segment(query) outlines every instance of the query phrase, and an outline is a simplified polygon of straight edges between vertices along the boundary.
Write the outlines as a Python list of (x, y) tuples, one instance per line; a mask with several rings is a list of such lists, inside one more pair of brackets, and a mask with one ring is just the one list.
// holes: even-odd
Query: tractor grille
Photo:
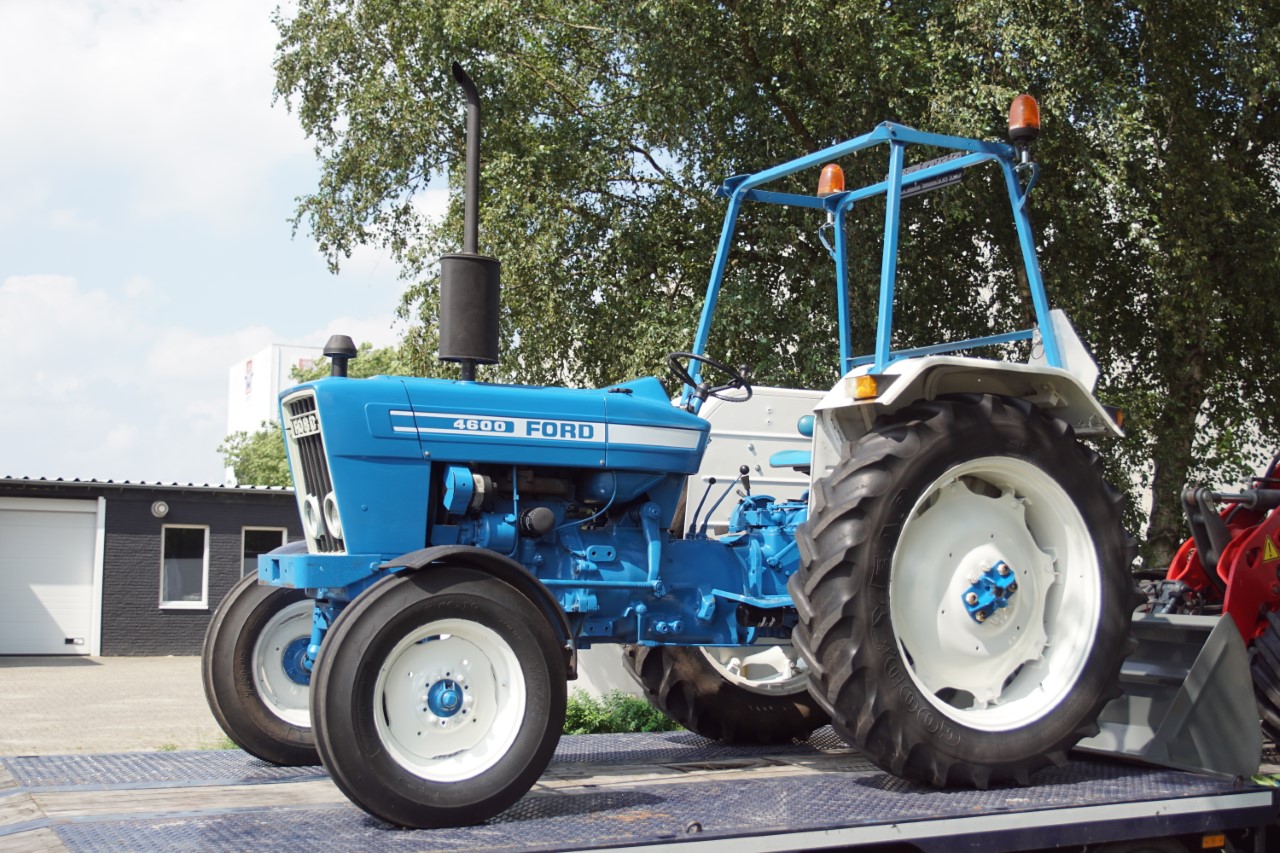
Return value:
[(340, 553), (345, 550), (343, 540), (333, 535), (326, 525), (323, 510), (326, 497), (334, 491), (327, 460), (315, 396), (309, 392), (286, 401), (285, 408), (288, 415), (286, 430), (291, 452), (292, 470), (298, 502), (311, 551), (321, 553)]

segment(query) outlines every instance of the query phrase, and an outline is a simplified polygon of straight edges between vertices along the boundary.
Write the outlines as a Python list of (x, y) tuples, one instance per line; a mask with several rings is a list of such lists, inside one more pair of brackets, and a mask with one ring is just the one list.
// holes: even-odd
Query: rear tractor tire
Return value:
[(434, 828), (479, 823), (510, 807), (532, 787), (551, 759), (563, 728), (566, 706), (566, 662), (553, 629), (540, 609), (510, 584), (471, 569), (444, 567), (390, 577), (372, 586), (341, 613), (327, 635), (316, 664), (311, 706), (319, 751), (334, 783), (357, 805), (378, 818), (403, 827)]
[(801, 617), (793, 639), (810, 668), (811, 690), (832, 715), (836, 730), (883, 768), (902, 777), (938, 786), (1027, 782), (1030, 772), (1062, 762), (1075, 742), (1097, 732), (1096, 718), (1105, 704), (1120, 693), (1118, 670), (1132, 647), (1128, 624), (1139, 597), (1130, 574), (1131, 540), (1120, 526), (1120, 496), (1103, 481), (1099, 456), (1076, 441), (1069, 426), (1020, 400), (970, 395), (919, 403), (881, 418), (864, 438), (847, 448), (842, 462), (815, 487), (808, 522), (797, 531), (802, 563), (788, 585)]
[(705, 737), (733, 744), (774, 744), (806, 739), (817, 729), (830, 723), (829, 715), (809, 696), (807, 668), (788, 644), (763, 644), (741, 647), (627, 646), (623, 658), (627, 670), (643, 689), (647, 701), (684, 727)]
[(202, 680), (210, 711), (228, 737), (245, 751), (269, 763), (288, 766), (319, 765), (308, 709), (310, 676), (301, 665), (311, 638), (313, 602), (301, 590), (259, 585), (255, 574), (239, 580), (221, 603), (210, 622), (203, 647)]

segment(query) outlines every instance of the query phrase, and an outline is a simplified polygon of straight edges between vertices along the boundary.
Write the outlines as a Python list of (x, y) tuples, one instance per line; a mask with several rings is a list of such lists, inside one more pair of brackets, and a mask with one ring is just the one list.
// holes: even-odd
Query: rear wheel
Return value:
[(539, 609), (507, 583), (473, 570), (442, 568), (393, 577), (374, 585), (345, 610), (329, 631), (317, 662), (311, 706), (320, 754), (335, 783), (354, 803), (375, 816), (401, 826), (421, 828), (476, 824), (503, 811), (526, 793), (549, 763), (563, 727), (566, 703), (566, 665), (553, 630)]
[(1031, 771), (1062, 761), (1071, 745), (1097, 731), (1096, 718), (1106, 702), (1119, 693), (1118, 669), (1131, 647), (1127, 625), (1138, 595), (1128, 572), (1130, 541), (1120, 526), (1119, 495), (1101, 480), (1099, 456), (1075, 442), (1069, 427), (1021, 401), (977, 395), (916, 404), (881, 420), (816, 487), (809, 520), (798, 532), (802, 563), (789, 588), (802, 617), (794, 640), (810, 667), (813, 692), (831, 713), (838, 732), (889, 772), (935, 785), (1025, 781)]
[(689, 730), (709, 738), (737, 744), (772, 744), (807, 738), (814, 730), (828, 724), (831, 720), (807, 692), (808, 669), (788, 644), (760, 644), (742, 647), (627, 646), (623, 660), (629, 672), (641, 687), (650, 703)]
[(202, 657), (202, 679), (208, 704), (216, 721), (233, 742), (256, 757), (277, 765), (312, 765), (320, 763), (313, 738), (308, 707), (310, 675), (302, 665), (311, 637), (313, 602), (300, 590), (261, 585), (253, 574), (237, 583), (218, 607), (207, 630)]

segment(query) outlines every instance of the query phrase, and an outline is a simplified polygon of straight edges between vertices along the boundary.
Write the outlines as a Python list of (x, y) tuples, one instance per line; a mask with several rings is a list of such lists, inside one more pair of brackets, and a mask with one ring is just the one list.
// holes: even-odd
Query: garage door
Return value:
[(97, 501), (0, 498), (0, 654), (87, 654), (91, 652), (94, 609), (93, 585), (96, 548)]

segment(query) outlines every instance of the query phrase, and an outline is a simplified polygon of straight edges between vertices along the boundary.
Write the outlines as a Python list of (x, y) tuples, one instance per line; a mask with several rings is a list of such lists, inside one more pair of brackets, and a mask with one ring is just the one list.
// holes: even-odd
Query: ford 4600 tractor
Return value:
[[(465, 250), (441, 260), (441, 357), (461, 362), (463, 379), (346, 378), (350, 339), (330, 341), (333, 375), (283, 392), (280, 413), (306, 541), (260, 558), (259, 573), (236, 586), (215, 615), (206, 641), (204, 685), (217, 720), (243, 749), (280, 765), (322, 762), (339, 788), (367, 812), (401, 826), (427, 827), (479, 822), (514, 804), (541, 775), (558, 743), (578, 650), (602, 643), (626, 644), (624, 659), (652, 702), (692, 731), (729, 741), (784, 742), (827, 724), (890, 772), (938, 786), (1022, 781), (1095, 731), (1098, 712), (1116, 693), (1137, 592), (1128, 571), (1133, 545), (1119, 524), (1118, 494), (1103, 482), (1099, 457), (1076, 437), (1120, 432), (1091, 389), (1097, 371), (1062, 314), (1048, 308), (1025, 204), (1037, 169), (1029, 151), (1038, 131), (1038, 109), (1022, 95), (1011, 114), (1011, 144), (931, 134), (888, 122), (841, 144), (723, 184), (727, 211), (696, 336), (689, 351), (668, 358), (683, 391), (674, 403), (655, 377), (592, 390), (475, 382), (475, 366), (497, 361), (498, 261), (476, 254), (480, 104), (469, 78), (454, 66), (469, 101)], [(833, 255), (839, 313), (838, 382), (798, 427), (808, 448), (779, 454), (774, 462), (810, 476), (809, 489), (777, 497), (752, 492), (746, 469), (727, 489), (697, 477), (710, 434), (703, 403), (750, 397), (749, 377), (705, 353), (740, 210), (750, 202), (812, 209)], [(891, 348), (900, 207), (904, 196), (981, 165), (1003, 176), (1033, 305), (1033, 328), (905, 351)], [(844, 219), (860, 201), (884, 197), (885, 223), (875, 352), (854, 356)], [(885, 179), (849, 190), (833, 168), (817, 196), (772, 189), (781, 178), (875, 148), (889, 152)], [(1028, 341), (1028, 362), (991, 360), (953, 353)], [(742, 493), (724, 529), (705, 523), (713, 506), (735, 489)], [(906, 167), (909, 148), (949, 155)]]

